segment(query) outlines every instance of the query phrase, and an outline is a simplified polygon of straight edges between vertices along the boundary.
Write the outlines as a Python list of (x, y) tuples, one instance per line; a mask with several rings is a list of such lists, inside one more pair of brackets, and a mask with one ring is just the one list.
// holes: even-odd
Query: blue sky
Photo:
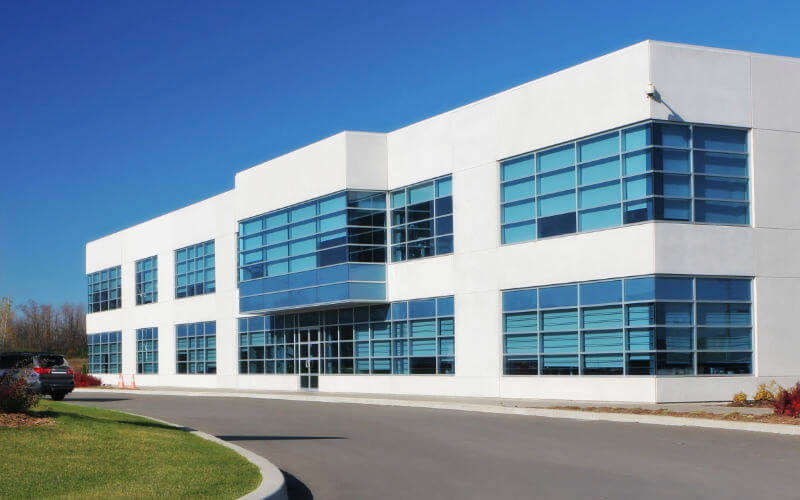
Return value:
[(85, 302), (84, 243), (231, 188), (235, 172), (345, 129), (386, 132), (647, 38), (800, 57), (800, 40), (797, 30), (800, 2), (565, 2), (375, 1), (305, 2), (89, 2), (7, 1), (0, 4), (0, 296), (10, 296), (18, 303), (32, 299), (47, 303)]

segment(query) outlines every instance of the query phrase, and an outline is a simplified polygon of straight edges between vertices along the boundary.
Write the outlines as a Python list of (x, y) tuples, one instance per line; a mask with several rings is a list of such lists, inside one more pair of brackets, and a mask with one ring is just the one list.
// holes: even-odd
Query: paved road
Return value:
[(800, 438), (756, 433), (620, 423), (575, 421), (512, 415), (483, 414), (445, 410), (235, 398), (76, 393), (67, 398), (68, 402), (123, 410), (160, 418), (213, 434), (265, 456), (286, 473), (292, 499), (638, 499), (709, 499), (800, 498)]

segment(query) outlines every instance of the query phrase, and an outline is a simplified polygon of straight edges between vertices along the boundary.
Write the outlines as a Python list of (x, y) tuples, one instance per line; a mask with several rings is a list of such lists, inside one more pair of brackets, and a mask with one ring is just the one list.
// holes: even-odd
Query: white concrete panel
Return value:
[(722, 401), (731, 401), (733, 395), (739, 392), (744, 392), (751, 398), (755, 393), (759, 384), (766, 384), (773, 381), (785, 387), (793, 385), (797, 382), (797, 377), (764, 377), (742, 376), (701, 376), (697, 377), (656, 377), (656, 398), (654, 402), (662, 403), (677, 402)]
[(616, 377), (594, 376), (589, 377), (569, 376), (542, 376), (534, 377), (516, 376), (518, 377), (506, 376), (500, 378), (500, 398), (522, 398), (551, 399), (590, 401), (643, 402), (654, 402), (656, 397), (655, 392), (655, 379), (651, 377)]
[(800, 231), (779, 229), (756, 229), (755, 250), (757, 275), (761, 277), (792, 278), (800, 278), (800, 261), (797, 257), (797, 250), (800, 246)]
[(756, 298), (755, 317), (756, 330), (754, 334), (757, 374), (763, 377), (795, 376), (800, 382), (800, 368), (797, 361), (797, 354), (800, 350), (800, 336), (797, 332), (797, 322), (794, 317), (797, 311), (797, 300), (800, 295), (800, 278), (774, 278), (760, 277), (755, 280), (755, 294)]
[(346, 153), (346, 165), (347, 171), (346, 184), (349, 189), (386, 190), (388, 169), (387, 162), (388, 157), (387, 150), (386, 134), (379, 133), (347, 132), (345, 134), (347, 148)]
[(661, 102), (652, 102), (652, 116), (659, 119), (748, 127), (752, 126), (750, 71), (750, 56), (745, 53), (659, 42), (652, 42), (650, 46), (650, 70), (651, 80), (660, 96)]
[(759, 228), (777, 228), (800, 229), (800, 197), (797, 190), (800, 185), (800, 133), (754, 129), (751, 134), (752, 140), (751, 165), (753, 165), (752, 171), (753, 217), (754, 225)]
[(722, 226), (706, 224), (662, 223), (653, 223), (655, 230), (655, 252), (656, 272), (670, 274), (698, 274), (740, 276), (754, 276), (756, 271), (753, 241), (755, 234), (752, 228), (737, 226)]
[(236, 200), (235, 215), (237, 221), (340, 190), (345, 189), (347, 182), (347, 134), (343, 132), (236, 174), (235, 179)]
[(650, 104), (645, 94), (649, 80), (649, 42), (643, 42), (533, 81), (493, 97), (498, 103), (499, 147), (495, 158), (500, 159), (646, 119), (650, 117)]
[(753, 107), (753, 126), (756, 128), (800, 132), (800, 101), (797, 97), (797, 93), (800, 88), (800, 59), (753, 54), (751, 55)]

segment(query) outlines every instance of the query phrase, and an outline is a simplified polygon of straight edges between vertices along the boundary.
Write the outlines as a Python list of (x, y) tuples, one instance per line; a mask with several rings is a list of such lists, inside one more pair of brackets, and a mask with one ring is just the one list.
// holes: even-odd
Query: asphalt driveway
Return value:
[(67, 402), (117, 409), (164, 419), (215, 435), (235, 443), (269, 459), (284, 472), (292, 499), (670, 499), (708, 499), (799, 498), (800, 438), (747, 432), (620, 423), (579, 421), (512, 415), (473, 413), (450, 410), (218, 397), (192, 397), (80, 392), (68, 396)]

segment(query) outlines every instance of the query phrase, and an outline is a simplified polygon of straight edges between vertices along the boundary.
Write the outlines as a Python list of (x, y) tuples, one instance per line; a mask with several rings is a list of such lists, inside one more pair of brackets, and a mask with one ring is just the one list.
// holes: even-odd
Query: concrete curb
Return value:
[(276, 466), (266, 459), (246, 449), (201, 431), (196, 430), (177, 424), (159, 419), (150, 416), (117, 410), (123, 413), (144, 418), (170, 426), (186, 430), (192, 434), (231, 449), (258, 467), (262, 478), (261, 482), (255, 490), (239, 498), (238, 500), (288, 500), (288, 496), (285, 483), (285, 479), (282, 473)]
[(695, 418), (637, 414), (596, 412), (539, 408), (512, 407), (482, 404), (375, 398), (324, 396), (307, 396), (292, 394), (262, 393), (220, 393), (160, 390), (88, 389), (76, 389), (75, 392), (109, 392), (127, 394), (176, 396), (191, 397), (225, 397), (329, 403), (409, 407), (501, 414), (520, 415), (590, 421), (600, 421), (673, 426), (694, 427), (800, 436), (800, 425), (774, 424), (703, 419)]

